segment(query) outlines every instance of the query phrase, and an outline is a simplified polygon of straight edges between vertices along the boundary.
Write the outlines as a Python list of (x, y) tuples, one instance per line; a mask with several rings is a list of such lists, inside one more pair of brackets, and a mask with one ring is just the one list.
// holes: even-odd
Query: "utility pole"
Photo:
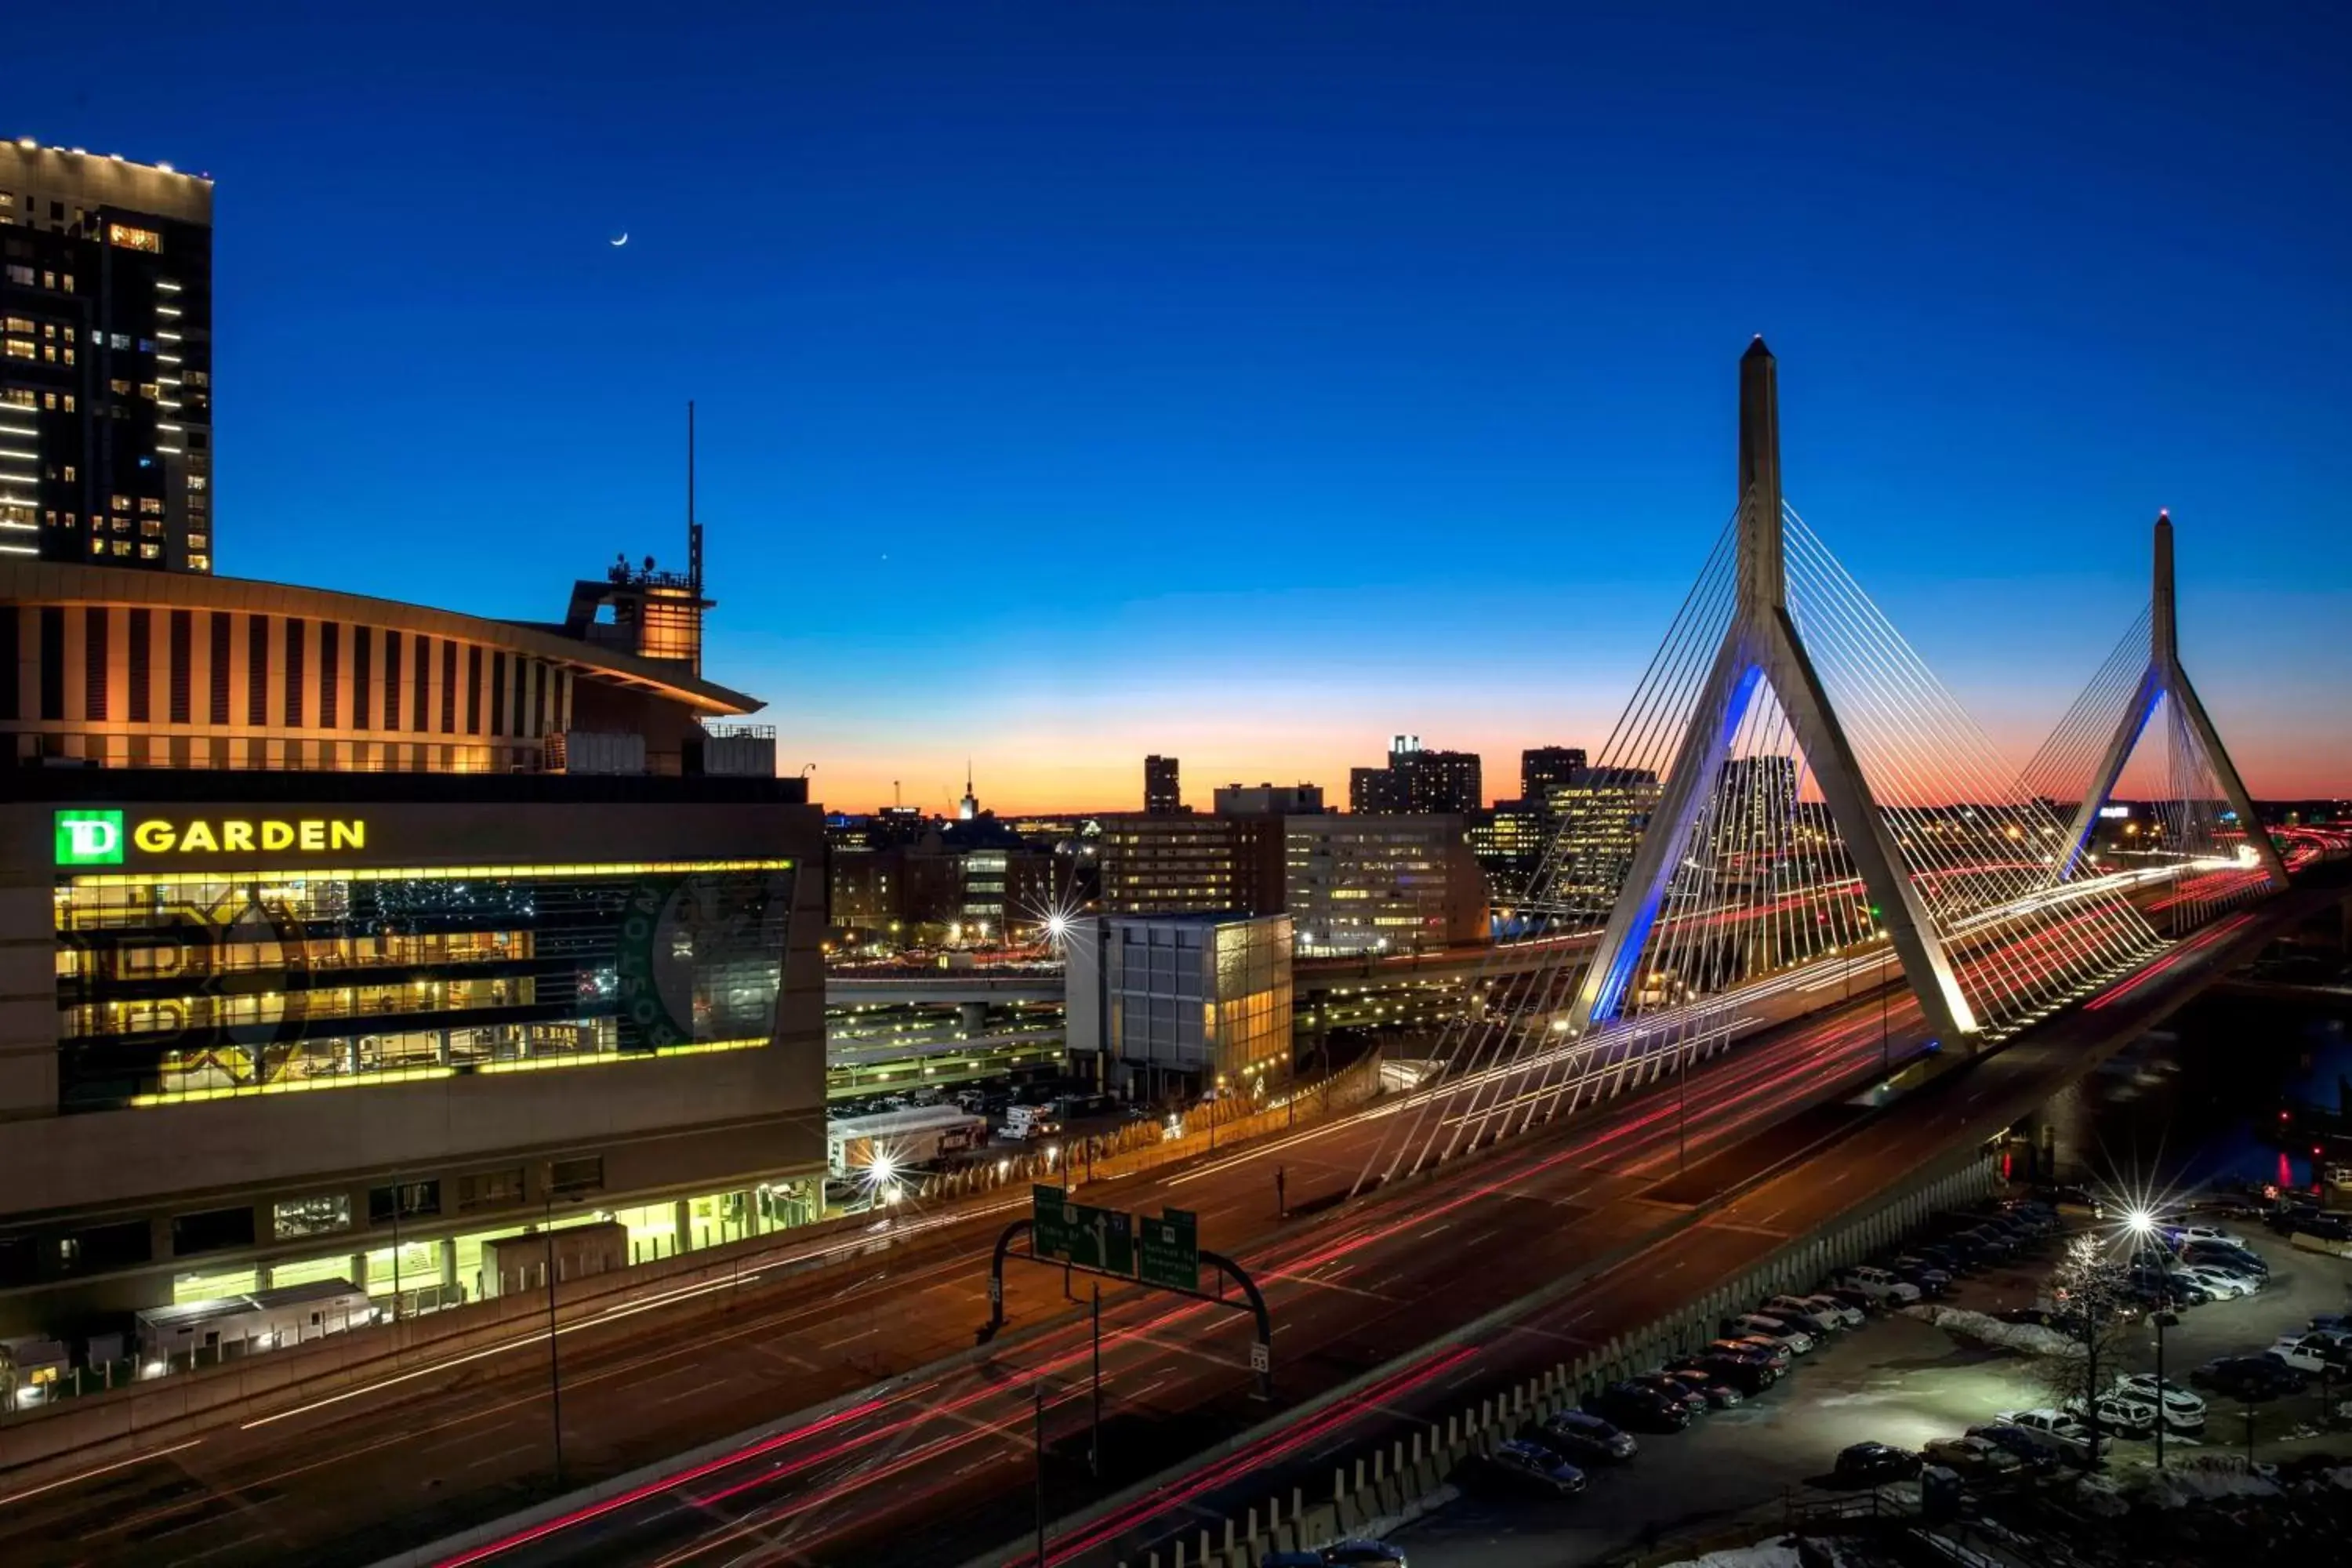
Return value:
[(556, 1272), (552, 1241), (552, 1202), (551, 1164), (544, 1169), (543, 1272), (547, 1293), (550, 1355), (551, 1420), (556, 1490), (560, 1495), (565, 1489), (560, 1394), (560, 1368), (557, 1321)]
[(1092, 1419), (1089, 1452), (1090, 1471), (1097, 1479), (1100, 1478), (1102, 1399), (1100, 1285), (1098, 1279), (1092, 1287)]
[(1034, 1427), (1035, 1557), (1036, 1568), (1046, 1568), (1045, 1453), (1044, 1440), (1045, 1396), (1042, 1376), (1033, 1386), (1034, 1401)]

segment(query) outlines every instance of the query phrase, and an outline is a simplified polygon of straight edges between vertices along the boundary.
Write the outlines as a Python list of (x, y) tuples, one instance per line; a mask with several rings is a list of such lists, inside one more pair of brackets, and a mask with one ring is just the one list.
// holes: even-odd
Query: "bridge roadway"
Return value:
[[(788, 1561), (949, 1562), (1020, 1532), (1030, 1512), (1029, 1382), (1042, 1370), (1054, 1381), (1047, 1426), (1057, 1512), (1088, 1494), (1070, 1445), (1084, 1442), (1086, 1339), (1062, 1300), (1058, 1270), (1016, 1264), (1006, 1283), (1017, 1336), (983, 1360), (961, 1356), (982, 1310), (981, 1257), (1015, 1200), (864, 1262), (565, 1331), (562, 1336), (564, 1451), (572, 1483), (617, 1473), (828, 1400), (856, 1395), (844, 1411), (784, 1425), (767, 1445), (499, 1554), (497, 1561), (731, 1561), (742, 1554)], [(1827, 1102), (1879, 1074), (1880, 1003), (1865, 998), (1778, 1029), (1693, 1072), (1685, 1115), (1669, 1083), (1326, 1215), (1276, 1220), (1271, 1173), (1282, 1166), (1294, 1206), (1311, 1209), (1351, 1183), (1384, 1128), (1379, 1118), (1352, 1119), (1187, 1169), (1097, 1186), (1087, 1196), (1144, 1213), (1166, 1202), (1197, 1211), (1209, 1244), (1237, 1254), (1266, 1284), (1276, 1319), (1276, 1377), (1286, 1403), (1325, 1390), (1502, 1304), (1538, 1281), (1653, 1236), (1687, 1213), (1709, 1173), (1769, 1163), (1860, 1114)], [(360, 1562), (477, 1522), (543, 1495), (550, 1468), (544, 1337), (533, 1345), (265, 1420), (0, 1506), (0, 1557), (11, 1563)], [(1135, 1479), (1265, 1418), (1247, 1397), (1245, 1320), (1129, 1289), (1105, 1301), (1106, 1489)], [(1803, 1194), (1828, 1181), (1879, 1183), (1919, 1158), (1916, 1128), (1863, 1164), (1810, 1174), (1781, 1207), (1676, 1245), (1659, 1289), (1687, 1293), (1806, 1224)], [(2214, 963), (2190, 954), (2141, 983), (2105, 1016), (2124, 1029), (2201, 983)], [(1537, 1336), (1547, 1361), (1633, 1324), (1639, 1293), (1616, 1305), (1589, 1305)], [(1440, 1399), (1498, 1363), (1484, 1351), (1417, 1385)], [(1887, 1009), (1894, 1052), (1916, 1048), (1919, 1019), (1906, 997)], [(909, 1382), (876, 1392), (877, 1379), (920, 1368)], [(1677, 1182), (1678, 1143), (1686, 1144), (1691, 1175)], [(2016, 1044), (1990, 1062), (2028, 1059)]]
[[(1874, 1117), (1839, 1099), (1882, 1077), (1879, 1002), (1867, 998), (1757, 1041), (1693, 1077), (1685, 1118), (1669, 1083), (1602, 1117), (1559, 1124), (1338, 1212), (1328, 1225), (1288, 1227), (1244, 1250), (1273, 1303), (1279, 1392), (1292, 1401), (1405, 1356), (1407, 1367), (1325, 1413), (1279, 1427), (1092, 1526), (1055, 1535), (1047, 1554), (1053, 1563), (1136, 1562), (1231, 1508), (1244, 1509), (1294, 1485), (1322, 1488), (1340, 1454), (1650, 1321), (1943, 1151), (1996, 1133), (2080, 1069), (2086, 1050), (2137, 1034), (2259, 939), (2247, 921), (2160, 962), (2163, 971), (1940, 1080), (1949, 1086)], [(503, 1563), (961, 1563), (989, 1542), (1006, 1542), (1006, 1563), (1033, 1562), (1033, 1388), (1045, 1379), (1050, 1514), (1058, 1517), (1267, 1417), (1248, 1397), (1245, 1332), (1215, 1310), (1131, 1294), (1105, 1304), (1106, 1477), (1087, 1482), (1089, 1338), (1083, 1321), (1062, 1321), (979, 1365), (942, 1370), (826, 1418), (793, 1425), (678, 1485), (657, 1486), (608, 1511), (579, 1511), (484, 1560)], [(1570, 1296), (1473, 1344), (1414, 1352), (1548, 1280), (1626, 1250), (1635, 1255)], [(1354, 1161), (1304, 1140), (1283, 1152), (1294, 1195), (1344, 1187)], [(1676, 1239), (1659, 1241), (1725, 1187), (1792, 1157), (1798, 1166)], [(1892, 1054), (1916, 1052), (1925, 1030), (1907, 996), (1890, 1008)], [(1181, 1179), (1209, 1185), (1226, 1173), (1213, 1166)], [(1245, 1155), (1228, 1170), (1264, 1169)]]

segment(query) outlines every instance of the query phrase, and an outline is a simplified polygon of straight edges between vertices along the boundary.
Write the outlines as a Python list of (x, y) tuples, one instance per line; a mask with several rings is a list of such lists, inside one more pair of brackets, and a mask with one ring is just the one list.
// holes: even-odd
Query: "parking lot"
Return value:
[[(1642, 1437), (1642, 1451), (1631, 1463), (1593, 1469), (1585, 1493), (1558, 1501), (1497, 1494), (1479, 1487), (1398, 1538), (1422, 1568), (1534, 1568), (1603, 1562), (1654, 1542), (1705, 1538), (1739, 1523), (1776, 1524), (1788, 1500), (1826, 1485), (1836, 1453), (1855, 1442), (1877, 1441), (1914, 1449), (1989, 1420), (1995, 1412), (2050, 1404), (2049, 1389), (2030, 1356), (1970, 1342), (1916, 1317), (1894, 1311), (1832, 1337), (1760, 1397), (1702, 1416), (1685, 1433)], [(2346, 1310), (2352, 1289), (2352, 1262), (2296, 1251), (2252, 1224), (2232, 1225), (2272, 1266), (2271, 1285), (2257, 1295), (2187, 1309), (2166, 1336), (2166, 1374), (2178, 1383), (2211, 1356), (2258, 1352), (2315, 1314)], [(2242, 1453), (2247, 1428), (2238, 1411), (2252, 1408), (2255, 1457), (2274, 1460), (2321, 1448), (2352, 1449), (2352, 1435), (2322, 1433), (2317, 1391), (2250, 1407), (2213, 1395), (2203, 1441), (2168, 1437), (2168, 1461), (2216, 1446)], [(1943, 1303), (1988, 1312), (2035, 1304), (2061, 1244), (2047, 1241), (2030, 1253), (1960, 1279)], [(2128, 1440), (2116, 1444), (2110, 1467), (2120, 1473), (2152, 1464), (2153, 1444)], [(2133, 1332), (2124, 1347), (2132, 1358), (2119, 1372), (2153, 1369), (2152, 1334)]]

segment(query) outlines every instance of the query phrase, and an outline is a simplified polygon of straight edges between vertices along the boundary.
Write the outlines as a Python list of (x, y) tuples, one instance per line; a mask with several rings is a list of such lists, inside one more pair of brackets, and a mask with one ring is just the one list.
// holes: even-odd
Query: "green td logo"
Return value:
[(123, 860), (123, 813), (119, 810), (59, 810), (55, 813), (56, 864), (62, 866), (94, 865), (121, 865)]

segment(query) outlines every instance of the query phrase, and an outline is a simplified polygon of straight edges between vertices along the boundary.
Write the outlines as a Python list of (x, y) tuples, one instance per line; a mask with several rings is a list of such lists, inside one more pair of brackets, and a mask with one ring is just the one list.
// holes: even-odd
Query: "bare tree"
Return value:
[[(2097, 1401), (2106, 1384), (2112, 1382), (2131, 1332), (2125, 1289), (2127, 1279), (2126, 1268), (2096, 1234), (2074, 1236), (2052, 1273), (2051, 1297), (2068, 1345), (2063, 1353), (2043, 1359), (2041, 1378), (2056, 1406), (2079, 1413), (2091, 1432), (2095, 1456), (2101, 1435)], [(2096, 1460), (2086, 1457), (2086, 1468)]]

